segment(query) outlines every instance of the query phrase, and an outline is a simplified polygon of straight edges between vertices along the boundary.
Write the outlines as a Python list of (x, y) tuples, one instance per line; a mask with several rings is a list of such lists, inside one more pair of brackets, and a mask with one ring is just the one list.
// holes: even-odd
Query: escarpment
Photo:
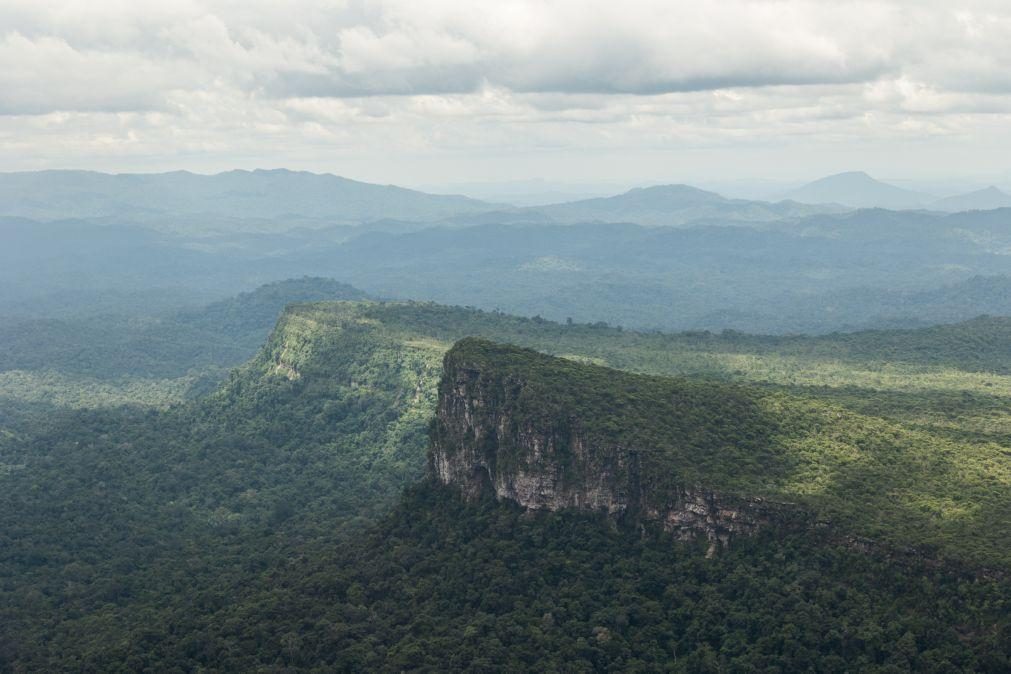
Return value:
[(791, 506), (742, 495), (744, 486), (760, 472), (776, 473), (779, 467), (769, 439), (776, 427), (749, 391), (731, 386), (635, 375), (549, 357), (532, 351), (467, 338), (446, 354), (429, 459), (432, 475), (442, 483), (456, 486), (472, 500), (486, 494), (515, 502), (530, 510), (578, 509), (603, 513), (633, 523), (655, 523), (680, 540), (705, 536), (715, 546), (789, 516)]

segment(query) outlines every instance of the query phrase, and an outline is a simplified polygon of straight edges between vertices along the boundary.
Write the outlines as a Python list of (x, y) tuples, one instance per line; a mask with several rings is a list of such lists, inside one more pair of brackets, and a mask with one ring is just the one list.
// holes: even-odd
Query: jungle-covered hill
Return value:
[[(0, 435), (0, 576), (2, 583), (0, 661), (13, 670), (135, 671), (145, 669), (399, 669), (450, 664), (503, 669), (566, 662), (572, 670), (624, 666), (657, 671), (677, 660), (685, 669), (761, 666), (843, 668), (846, 661), (868, 668), (998, 669), (1007, 662), (1007, 587), (998, 571), (1007, 567), (1011, 379), (1008, 374), (1008, 319), (994, 318), (906, 333), (883, 331), (819, 337), (756, 337), (733, 333), (644, 334), (599, 325), (563, 324), (440, 305), (359, 301), (289, 305), (263, 349), (211, 394), (171, 405), (92, 408), (39, 400), (4, 406)], [(557, 366), (604, 388), (626, 381), (666, 383), (675, 375), (701, 391), (740, 390), (774, 422), (784, 470), (727, 484), (801, 501), (841, 530), (943, 561), (943, 567), (898, 565), (814, 538), (755, 539), (707, 563), (701, 552), (662, 540), (638, 540), (587, 514), (522, 519), (506, 505), (467, 506), (424, 481), (428, 432), (445, 351), (465, 336), (478, 336), (563, 357)], [(645, 376), (609, 375), (601, 366)]]

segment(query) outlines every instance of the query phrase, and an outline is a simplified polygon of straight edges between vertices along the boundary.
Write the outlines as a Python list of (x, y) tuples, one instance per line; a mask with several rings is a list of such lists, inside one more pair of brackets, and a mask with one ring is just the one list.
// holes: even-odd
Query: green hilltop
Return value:
[[(382, 447), (400, 447), (399, 467), (420, 472), (424, 442), (422, 430), (434, 408), (434, 393), (443, 355), (457, 339), (473, 334), (562, 356), (564, 361), (467, 340), (458, 350), (492, 361), (489, 367), (523, 367), (544, 394), (529, 408), (542, 416), (577, 413), (597, 427), (636, 433), (621, 442), (668, 449), (666, 470), (691, 482), (800, 503), (843, 530), (899, 545), (923, 546), (956, 559), (1001, 565), (1010, 562), (1003, 534), (1011, 528), (1011, 461), (1009, 453), (1011, 378), (1006, 374), (1008, 319), (981, 319), (965, 324), (895, 335), (885, 331), (815, 338), (751, 337), (732, 333), (640, 334), (602, 326), (568, 325), (430, 304), (365, 302), (307, 304), (290, 306), (250, 371), (306, 392), (324, 390), (354, 397), (386, 390), (398, 417), (383, 433)], [(956, 347), (973, 338), (975, 358), (967, 364)], [(672, 410), (667, 403), (676, 394), (692, 403)]]
[[(531, 394), (551, 403), (544, 413), (570, 410), (592, 418), (595, 431), (656, 449), (656, 475), (798, 504), (838, 530), (978, 568), (1007, 569), (1011, 467), (1011, 379), (1006, 348), (1011, 322), (997, 317), (906, 333), (872, 332), (809, 338), (700, 333), (646, 334), (600, 325), (572, 325), (432, 304), (341, 301), (289, 304), (261, 350), (208, 395), (169, 404), (95, 409), (38, 400), (4, 408), (0, 424), (0, 576), (11, 580), (1, 589), (0, 619), (8, 628), (0, 640), (0, 660), (28, 671), (142, 669), (152, 656), (166, 666), (247, 669), (325, 659), (289, 649), (293, 634), (312, 634), (318, 653), (359, 653), (347, 667), (382, 667), (389, 642), (409, 624), (416, 638), (445, 606), (431, 573), (443, 553), (462, 593), (471, 568), (481, 588), (500, 581), (484, 544), (503, 548), (506, 559), (523, 559), (499, 525), (508, 515), (486, 510), (473, 522), (447, 497), (414, 493), (390, 516), (405, 488), (422, 480), (444, 357), (463, 338), (456, 351), (531, 378)], [(564, 526), (558, 539), (590, 574), (598, 564)], [(821, 553), (799, 544), (790, 558), (815, 579)], [(416, 586), (399, 584), (382, 600), (367, 610), (370, 583), (396, 584), (408, 576)], [(975, 592), (976, 584), (935, 587), (946, 607), (956, 605), (946, 592)], [(791, 584), (792, 562), (768, 561), (782, 584)], [(684, 397), (682, 421), (662, 416), (675, 394)], [(618, 568), (628, 541), (601, 542)], [(451, 624), (465, 629), (476, 604), (464, 603)], [(518, 535), (541, 541), (545, 533), (517, 519)], [(886, 645), (904, 635), (890, 631), (865, 642)], [(531, 573), (559, 574), (547, 557)], [(653, 570), (664, 565), (662, 549), (652, 546)], [(971, 638), (1000, 641), (1000, 632), (984, 631)], [(708, 574), (697, 560), (683, 559), (695, 574)], [(459, 540), (459, 547), (447, 552), (444, 540)]]

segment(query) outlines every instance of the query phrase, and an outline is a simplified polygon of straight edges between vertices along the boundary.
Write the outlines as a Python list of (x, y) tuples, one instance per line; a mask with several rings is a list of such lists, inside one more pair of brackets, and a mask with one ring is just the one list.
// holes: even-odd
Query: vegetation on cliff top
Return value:
[[(471, 395), (483, 395), (479, 409), (490, 416), (476, 419), (475, 423), (493, 423), (492, 414), (516, 429), (521, 427), (558, 443), (556, 450), (563, 458), (577, 438), (583, 441), (586, 451), (602, 458), (621, 452), (635, 451), (641, 462), (641, 479), (657, 489), (700, 485), (712, 488), (735, 488), (741, 494), (766, 492), (769, 482), (785, 477), (784, 456), (773, 443), (780, 423), (763, 409), (763, 393), (735, 384), (633, 374), (599, 366), (547, 356), (533, 350), (497, 344), (477, 337), (458, 341), (446, 354), (440, 395), (450, 395), (461, 370), (477, 372)], [(514, 464), (508, 437), (498, 436), (498, 466)], [(586, 480), (593, 484), (594, 476), (571, 476), (575, 481)], [(526, 469), (536, 472), (539, 466), (533, 465)]]
[[(362, 648), (392, 649), (406, 624), (383, 597), (368, 595), (369, 570), (348, 570), (329, 550), (346, 546), (359, 559), (378, 559), (374, 550), (355, 544), (362, 531), (391, 508), (403, 486), (421, 477), (429, 422), (444, 354), (456, 340), (474, 334), (567, 357), (565, 361), (549, 361), (580, 376), (614, 379), (612, 371), (579, 367), (579, 361), (655, 375), (690, 376), (691, 381), (632, 377), (657, 388), (730, 390), (754, 410), (754, 429), (771, 432), (781, 469), (770, 484), (753, 485), (813, 505), (839, 524), (887, 541), (936, 546), (941, 554), (974, 563), (1006, 565), (1008, 447), (1011, 447), (1011, 377), (1007, 375), (1006, 320), (989, 318), (896, 339), (890, 332), (803, 339), (688, 333), (682, 335), (639, 334), (598, 325), (567, 325), (429, 304), (307, 303), (286, 309), (267, 346), (217, 393), (164, 409), (74, 410), (54, 404), (54, 400), (6, 401), (0, 410), (0, 662), (30, 670), (137, 668), (175, 662), (184, 669), (250, 665), (250, 653), (263, 667), (315, 662), (334, 644), (327, 639), (357, 639)], [(402, 589), (439, 602), (425, 568), (460, 568), (431, 555), (445, 529), (417, 530), (418, 540), (393, 546), (377, 564), (401, 564), (412, 578)], [(984, 641), (1001, 634), (973, 615), (982, 605), (959, 598), (958, 592), (943, 595), (971, 635)], [(349, 581), (347, 598), (305, 569), (311, 561)], [(452, 633), (427, 632), (420, 622), (410, 633), (432, 655)], [(413, 615), (464, 627), (463, 617), (433, 609)], [(976, 340), (978, 354), (971, 362), (959, 354), (964, 339)], [(916, 639), (933, 639), (930, 626), (907, 623)], [(583, 605), (590, 616), (620, 604)], [(713, 428), (728, 442), (739, 429)], [(468, 516), (454, 515), (454, 526), (470, 527)], [(727, 472), (740, 485), (753, 474)], [(873, 356), (875, 344), (888, 345), (886, 356)], [(703, 642), (689, 630), (683, 644)], [(623, 391), (632, 405), (642, 393)], [(481, 590), (473, 601), (486, 601), (492, 594)]]
[(462, 340), (445, 356), (449, 377), (459, 368), (477, 369), (487, 391), (515, 392), (486, 402), (490, 406), (508, 404), (507, 416), (560, 439), (579, 433), (597, 450), (636, 450), (642, 462), (642, 479), (657, 489), (696, 485), (801, 504), (839, 529), (894, 544), (920, 546), (945, 556), (994, 564), (1011, 563), (1006, 545), (1011, 513), (1011, 464), (1005, 447), (995, 443), (960, 442), (904, 427), (896, 422), (856, 413), (835, 403), (766, 388), (665, 377), (636, 375), (477, 339)]

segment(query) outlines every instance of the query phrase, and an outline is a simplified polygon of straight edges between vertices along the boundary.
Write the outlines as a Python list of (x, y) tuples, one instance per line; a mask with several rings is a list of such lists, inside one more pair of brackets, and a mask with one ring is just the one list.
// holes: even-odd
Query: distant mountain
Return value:
[(612, 184), (570, 182), (560, 182), (538, 178), (499, 182), (474, 182), (425, 184), (414, 187), (423, 191), (440, 194), (461, 194), (485, 201), (510, 204), (520, 207), (534, 207), (612, 195), (625, 188)]
[(644, 225), (661, 226), (678, 225), (701, 220), (746, 221), (760, 222), (805, 216), (840, 209), (826, 206), (814, 206), (787, 201), (775, 203), (726, 198), (716, 193), (681, 184), (637, 188), (616, 196), (582, 200), (539, 207), (535, 210), (560, 223), (603, 221), (608, 222), (631, 222)]
[(798, 202), (810, 204), (822, 204), (833, 203), (858, 208), (914, 209), (923, 207), (932, 200), (929, 195), (904, 189), (876, 180), (863, 171), (855, 171), (837, 174), (820, 179), (787, 193), (784, 197)]
[(435, 223), (452, 227), (491, 223), (531, 223), (630, 222), (652, 226), (674, 226), (701, 221), (716, 225), (732, 222), (766, 222), (846, 210), (841, 206), (729, 199), (719, 194), (685, 185), (666, 185), (635, 189), (619, 195), (520, 208), (453, 195), (436, 195), (390, 185), (369, 184), (333, 175), (275, 169), (248, 171), (238, 170), (205, 176), (184, 171), (156, 174), (114, 174), (64, 170), (0, 174), (0, 215), (46, 221), (71, 219), (104, 225), (142, 225), (155, 231), (204, 235), (239, 232), (271, 233), (378, 222), (397, 222), (397, 229), (408, 231)]
[[(957, 283), (973, 276), (1009, 276), (1011, 209), (953, 213), (873, 209), (748, 225), (657, 227), (608, 223), (558, 224), (539, 222), (524, 225), (508, 219), (475, 226), (439, 226), (412, 230), (397, 223), (259, 235), (189, 237), (132, 227), (105, 227), (86, 222), (41, 222), (0, 218), (0, 293), (0, 317), (81, 317), (101, 311), (147, 315), (210, 302), (263, 282), (306, 275), (341, 278), (373, 296), (423, 299), (563, 320), (605, 321), (631, 328), (694, 329), (732, 329), (766, 332), (821, 332), (878, 325), (895, 317), (918, 325), (968, 318), (979, 313), (1008, 314), (1008, 305), (998, 289), (975, 301), (907, 297), (909, 291)], [(907, 291), (892, 300), (885, 296), (890, 289)], [(268, 306), (262, 317), (268, 321), (277, 308)]]
[(264, 284), (254, 290), (221, 300), (199, 309), (182, 311), (175, 316), (176, 321), (236, 339), (252, 336), (250, 342), (254, 348), (259, 345), (276, 322), (279, 315), (288, 304), (326, 300), (369, 300), (368, 294), (349, 285), (329, 278), (311, 277), (302, 277)]
[(954, 212), (977, 210), (991, 210), (999, 208), (1011, 207), (1011, 195), (994, 186), (975, 191), (949, 197), (935, 201), (930, 204), (931, 209)]
[[(43, 220), (67, 218), (129, 218), (134, 221), (192, 220), (193, 216), (209, 220), (220, 228), (242, 228), (242, 222), (221, 224), (223, 218), (280, 220), (283, 226), (309, 218), (327, 220), (326, 224), (355, 223), (386, 218), (423, 221), (492, 210), (495, 205), (461, 196), (434, 195), (394, 186), (365, 183), (329, 174), (318, 174), (277, 169), (248, 171), (237, 170), (211, 175), (201, 175), (182, 171), (157, 174), (108, 174), (85, 171), (49, 171), (14, 173), (0, 173), (0, 215), (28, 217)], [(191, 228), (198, 223), (186, 222)]]

